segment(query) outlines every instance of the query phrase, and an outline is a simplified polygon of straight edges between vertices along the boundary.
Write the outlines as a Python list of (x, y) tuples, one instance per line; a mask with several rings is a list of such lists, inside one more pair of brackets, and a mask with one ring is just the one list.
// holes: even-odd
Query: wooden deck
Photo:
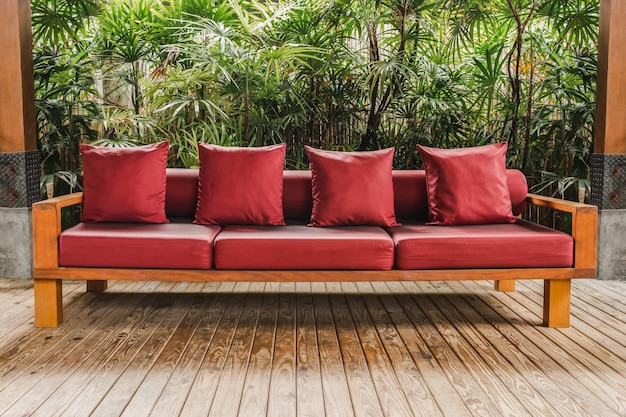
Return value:
[(495, 293), (491, 282), (409, 283), (220, 283), (111, 282), (107, 293), (84, 293), (84, 282), (64, 283), (66, 320), (59, 328), (37, 330), (33, 325), (33, 298), (31, 281), (0, 280), (0, 416), (19, 416), (233, 416), (381, 416), (390, 417), (413, 416), (626, 416), (626, 282), (575, 280), (572, 290), (572, 326), (568, 329), (541, 328), (542, 281), (520, 282), (514, 294)]

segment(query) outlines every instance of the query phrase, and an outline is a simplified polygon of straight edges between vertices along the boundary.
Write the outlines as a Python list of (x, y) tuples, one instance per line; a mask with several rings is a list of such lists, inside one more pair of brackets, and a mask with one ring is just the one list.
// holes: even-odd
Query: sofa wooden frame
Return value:
[(591, 205), (531, 194), (527, 198), (527, 204), (572, 213), (572, 236), (574, 240), (574, 266), (566, 268), (464, 269), (371, 271), (367, 270), (276, 270), (272, 271), (139, 269), (60, 267), (58, 263), (59, 248), (58, 244), (61, 231), (61, 212), (62, 208), (82, 204), (82, 193), (76, 193), (35, 203), (32, 208), (33, 224), (35, 320), (36, 327), (56, 327), (63, 321), (62, 280), (86, 280), (88, 291), (104, 291), (107, 287), (107, 280), (211, 281), (399, 281), (403, 280), (420, 281), (453, 280), (494, 280), (496, 291), (514, 291), (516, 279), (544, 279), (543, 324), (550, 327), (569, 327), (571, 278), (596, 278), (597, 215), (597, 208)]

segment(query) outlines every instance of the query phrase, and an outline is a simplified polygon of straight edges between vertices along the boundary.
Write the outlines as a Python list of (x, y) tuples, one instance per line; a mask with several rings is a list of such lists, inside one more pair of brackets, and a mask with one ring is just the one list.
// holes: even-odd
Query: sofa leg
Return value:
[(495, 291), (502, 292), (515, 292), (516, 288), (516, 280), (498, 280), (494, 281), (494, 287)]
[(62, 288), (62, 280), (58, 279), (34, 279), (35, 315), (35, 327), (56, 327), (63, 322)]
[(108, 281), (104, 280), (87, 280), (86, 283), (87, 292), (101, 292), (105, 291), (108, 287)]
[(544, 280), (544, 301), (543, 324), (548, 327), (563, 328), (569, 327), (570, 323), (571, 284), (571, 280)]

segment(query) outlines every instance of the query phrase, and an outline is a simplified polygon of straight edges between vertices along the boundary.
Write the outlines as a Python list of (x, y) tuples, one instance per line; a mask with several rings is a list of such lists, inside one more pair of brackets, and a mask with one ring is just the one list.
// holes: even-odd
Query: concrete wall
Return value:
[(0, 208), (0, 277), (5, 278), (32, 278), (33, 271), (32, 234), (31, 210), (28, 208)]
[(598, 248), (598, 278), (605, 280), (626, 280), (626, 210), (601, 210), (599, 213)]

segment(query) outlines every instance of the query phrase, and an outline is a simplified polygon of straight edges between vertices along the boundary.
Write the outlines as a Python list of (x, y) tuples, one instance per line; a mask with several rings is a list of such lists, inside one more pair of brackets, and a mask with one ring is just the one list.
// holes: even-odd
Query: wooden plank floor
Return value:
[(372, 416), (398, 417), (407, 416), (626, 416), (626, 282), (578, 280), (573, 283), (572, 327), (568, 329), (541, 328), (542, 281), (520, 282), (514, 294), (494, 293), (491, 282), (371, 283), (206, 283), (110, 282), (109, 290), (101, 294), (84, 293), (84, 282), (64, 283), (65, 322), (56, 329), (34, 329), (31, 281), (0, 279), (0, 416), (168, 416), (309, 416), (313, 417)]

